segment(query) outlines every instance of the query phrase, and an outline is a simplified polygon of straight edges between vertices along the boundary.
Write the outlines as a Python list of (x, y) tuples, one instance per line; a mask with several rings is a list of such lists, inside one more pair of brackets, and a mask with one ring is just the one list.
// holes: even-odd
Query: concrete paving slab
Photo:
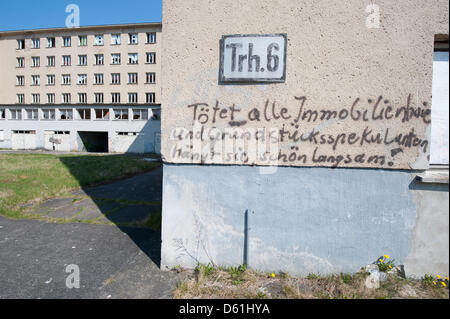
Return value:
[(76, 219), (81, 220), (94, 220), (101, 217), (105, 217), (104, 216), (97, 206), (87, 206), (82, 209), (81, 213), (79, 213), (76, 217)]
[(61, 218), (70, 219), (80, 213), (83, 210), (79, 207), (70, 206), (66, 206), (61, 208), (60, 208), (50, 212), (50, 213), (46, 215), (47, 217), (56, 218)]
[(48, 200), (42, 204), (39, 208), (41, 209), (54, 210), (72, 205), (73, 198), (54, 198), (56, 199), (52, 199)]

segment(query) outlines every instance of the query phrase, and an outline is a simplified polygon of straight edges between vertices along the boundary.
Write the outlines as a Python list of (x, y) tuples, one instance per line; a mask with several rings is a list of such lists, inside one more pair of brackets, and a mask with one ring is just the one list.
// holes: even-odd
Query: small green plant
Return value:
[(196, 271), (197, 273), (206, 277), (209, 277), (214, 273), (215, 269), (209, 262), (208, 265), (199, 264), (196, 269)]
[(265, 299), (266, 296), (267, 295), (262, 292), (258, 292), (257, 297), (256, 295), (256, 299)]
[(376, 264), (381, 272), (387, 272), (395, 267), (395, 263), (394, 265), (395, 260), (390, 258), (388, 255), (383, 255), (377, 259)]
[(247, 267), (244, 263), (244, 265), (240, 265), (239, 267), (230, 267), (229, 270), (230, 277), (233, 285), (237, 285), (243, 282), (244, 281), (243, 276), (247, 269)]
[(422, 277), (422, 282), (427, 286), (432, 286), (434, 281), (435, 281), (434, 277), (431, 275), (425, 274), (423, 278)]
[(307, 277), (306, 278), (306, 279), (311, 280), (315, 280), (320, 278), (320, 275), (318, 275), (314, 273), (309, 273)]

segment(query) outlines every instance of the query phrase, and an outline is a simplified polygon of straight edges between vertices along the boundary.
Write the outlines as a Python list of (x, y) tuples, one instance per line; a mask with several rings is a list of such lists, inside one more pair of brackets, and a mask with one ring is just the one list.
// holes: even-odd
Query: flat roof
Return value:
[(162, 27), (162, 22), (150, 22), (148, 23), (141, 23), (119, 24), (104, 25), (82, 26), (73, 28), (61, 27), (56, 28), (34, 29), (20, 30), (4, 31), (0, 31), (0, 36), (19, 35), (27, 34), (46, 33), (69, 32), (75, 32), (73, 31), (79, 32), (95, 30), (117, 29), (124, 28), (130, 28), (153, 27)]

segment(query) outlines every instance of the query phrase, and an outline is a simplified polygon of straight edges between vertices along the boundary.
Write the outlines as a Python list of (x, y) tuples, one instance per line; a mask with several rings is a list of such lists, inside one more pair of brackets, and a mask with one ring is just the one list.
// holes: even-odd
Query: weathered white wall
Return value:
[[(425, 274), (436, 274), (447, 275), (449, 271), (449, 203), (448, 185), (431, 185), (414, 182), (415, 174), (407, 171), (395, 171), (360, 169), (297, 168), (279, 167), (274, 174), (262, 175), (258, 167), (226, 166), (164, 165), (164, 176), (162, 246), (162, 269), (168, 269), (180, 265), (193, 268), (199, 263), (213, 263), (220, 266), (236, 266), (246, 262), (250, 268), (268, 272), (282, 271), (297, 275), (355, 272), (384, 254), (392, 256), (397, 264), (404, 264), (408, 277), (419, 277)], [(247, 260), (244, 259), (244, 244), (246, 235), (248, 243)], [(244, 225), (244, 214), (248, 210), (248, 230)]]
[(11, 133), (11, 148), (14, 150), (19, 150), (36, 149), (37, 141), (37, 139), (36, 134), (29, 134)]
[[(387, 0), (375, 1), (380, 14), (370, 13), (372, 1), (356, 0), (344, 1), (310, 0), (253, 0), (242, 2), (227, 0), (172, 0), (164, 4), (162, 69), (164, 74), (163, 97), (164, 112), (162, 122), (163, 155), (166, 162), (196, 164), (202, 163), (200, 157), (192, 159), (189, 154), (200, 155), (199, 150), (191, 149), (187, 138), (180, 140), (175, 132), (194, 130), (194, 121), (200, 122), (198, 130), (215, 128), (221, 132), (233, 128), (230, 108), (234, 105), (236, 109), (234, 122), (246, 122), (238, 128), (245, 130), (268, 129), (284, 130), (293, 136), (305, 135), (306, 141), (295, 141), (278, 136), (278, 145), (282, 154), (288, 157), (294, 153), (307, 159), (280, 160), (278, 165), (295, 166), (336, 166), (336, 156), (342, 156), (346, 159), (339, 162), (338, 167), (365, 167), (395, 169), (424, 169), (428, 167), (433, 64), (433, 47), (435, 34), (448, 34), (448, 2), (441, 0), (429, 2), (414, 0), (391, 1)], [(288, 38), (286, 82), (281, 84), (255, 85), (222, 85), (219, 80), (220, 41), (223, 35), (238, 34), (272, 34), (286, 33)], [(221, 155), (204, 162), (219, 164), (270, 165), (263, 158), (251, 158), (247, 163), (245, 158), (232, 161)], [(321, 120), (322, 111), (336, 112), (347, 116)], [(391, 139), (414, 134), (411, 146)], [(403, 107), (412, 108), (424, 117), (404, 116)], [(274, 103), (277, 116), (284, 108), (287, 119), (273, 119), (272, 108)], [(318, 112), (319, 119), (310, 121), (308, 111)], [(201, 141), (205, 155), (211, 155), (206, 141)], [(251, 153), (256, 147), (250, 144), (241, 153)], [(218, 118), (222, 109), (228, 110), (226, 118)], [(383, 157), (383, 161), (369, 160), (371, 156)], [(313, 132), (318, 134), (315, 139), (307, 139)], [(330, 137), (339, 143), (327, 143)], [(361, 116), (367, 111), (367, 121)], [(327, 160), (316, 160), (323, 155)], [(354, 113), (348, 116), (354, 104)], [(205, 103), (196, 108), (191, 105)], [(214, 118), (215, 106), (219, 109)], [(381, 112), (384, 118), (376, 119)]]
[[(277, 0), (251, 0), (243, 2), (228, 0), (172, 0), (164, 3), (163, 22), (164, 37), (162, 70), (163, 74), (162, 153), (165, 162), (163, 192), (162, 265), (165, 269), (178, 265), (193, 267), (198, 263), (213, 262), (218, 265), (236, 265), (248, 262), (249, 267), (265, 271), (285, 271), (293, 274), (353, 272), (386, 253), (405, 265), (408, 276), (420, 276), (426, 273), (447, 275), (448, 271), (448, 184), (422, 184), (415, 181), (416, 175), (429, 167), (430, 118), (432, 97), (433, 47), (435, 34), (448, 34), (448, 2), (443, 0), (427, 2), (417, 0), (375, 1), (379, 9), (380, 26), (372, 28), (375, 18), (369, 9), (373, 1)], [(305, 154), (308, 159), (274, 163), (283, 166), (271, 170), (249, 165), (266, 163), (254, 161), (190, 158), (198, 149), (194, 139), (179, 136), (173, 132), (205, 132), (214, 127), (223, 132), (231, 127), (230, 118), (213, 120), (215, 105), (219, 111), (235, 106), (238, 110), (235, 121), (246, 121), (240, 129), (272, 128), (305, 134), (318, 131), (326, 137), (332, 136), (370, 133), (375, 142), (337, 143), (336, 147), (311, 140), (301, 142), (279, 140), (280, 151), (286, 154)], [(226, 34), (272, 34), (285, 32), (288, 36), (286, 83), (264, 85), (223, 85), (218, 81), (220, 39)], [(274, 102), (278, 113), (284, 108), (290, 116), (300, 111), (299, 97), (306, 97), (304, 108), (314, 111), (328, 110), (340, 112), (358, 101), (357, 110), (368, 114), (368, 120), (338, 119), (296, 122), (263, 117), (266, 102), (270, 113)], [(394, 113), (407, 105), (426, 114), (423, 118), (394, 118), (378, 120), (371, 116), (378, 98), (377, 112), (380, 108)], [(336, 166), (334, 161), (312, 161), (314, 150), (328, 158), (349, 155), (353, 162), (340, 162), (336, 170), (316, 166)], [(390, 137), (415, 132), (410, 146), (397, 142), (387, 143), (387, 130)], [(247, 262), (244, 258), (244, 238), (249, 242)], [(371, 156), (385, 157), (383, 163), (367, 160)], [(249, 211), (249, 228), (244, 229), (244, 214)], [(180, 142), (185, 142), (183, 154), (175, 152)], [(257, 111), (261, 114), (260, 121), (250, 119)], [(366, 160), (354, 161), (356, 157), (363, 154)], [(204, 149), (206, 155), (212, 155), (208, 147)], [(191, 105), (205, 103), (196, 109)]]

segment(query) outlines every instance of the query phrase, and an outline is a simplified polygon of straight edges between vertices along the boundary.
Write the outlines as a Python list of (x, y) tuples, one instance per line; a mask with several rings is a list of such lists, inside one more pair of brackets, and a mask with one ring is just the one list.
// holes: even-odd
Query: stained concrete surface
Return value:
[(405, 266), (407, 276), (421, 278), (425, 274), (447, 275), (449, 267), (448, 204), (449, 200), (448, 185), (423, 184), (416, 181), (416, 173), (409, 171), (279, 167), (270, 175), (262, 174), (259, 167), (176, 165), (164, 164), (164, 185), (162, 267), (169, 269), (177, 265), (193, 269), (199, 262), (205, 264), (212, 263), (223, 266), (234, 266), (246, 263), (249, 268), (266, 272), (285, 272), (293, 275), (354, 273), (363, 266), (376, 261), (379, 256), (386, 254)]
[[(0, 298), (135, 298), (170, 298), (173, 290), (181, 279), (180, 274), (160, 271), (161, 232), (153, 229), (128, 227), (123, 224), (110, 224), (116, 220), (124, 223), (142, 219), (160, 208), (162, 169), (160, 168), (145, 174), (110, 184), (74, 192), (72, 197), (49, 200), (35, 211), (44, 217), (74, 218), (110, 222), (106, 226), (87, 223), (65, 223), (59, 224), (48, 221), (28, 220), (11, 220), (0, 216)], [(66, 272), (66, 267), (73, 264), (80, 267), (80, 289), (70, 289), (66, 287), (66, 278), (71, 274)], [(104, 200), (95, 200), (96, 196)]]

